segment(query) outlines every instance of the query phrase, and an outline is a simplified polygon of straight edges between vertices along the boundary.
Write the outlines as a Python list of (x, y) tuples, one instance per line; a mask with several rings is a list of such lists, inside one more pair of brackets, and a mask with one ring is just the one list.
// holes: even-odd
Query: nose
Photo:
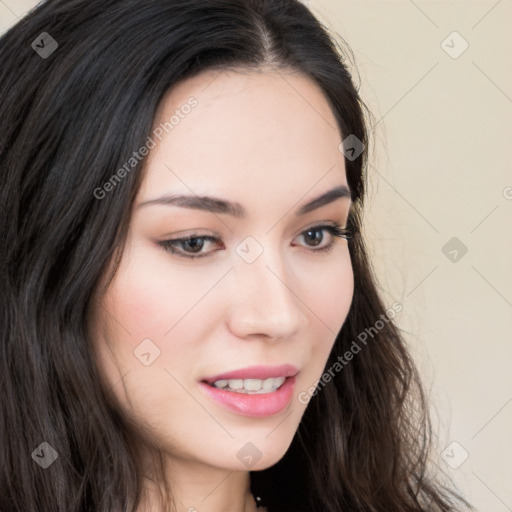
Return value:
[(289, 275), (280, 257), (266, 249), (254, 262), (248, 263), (237, 256), (231, 276), (231, 305), (228, 316), (228, 321), (231, 332), (238, 337), (261, 336), (277, 340), (295, 337), (307, 324), (307, 318), (304, 312), (305, 306), (294, 286), (286, 276)]

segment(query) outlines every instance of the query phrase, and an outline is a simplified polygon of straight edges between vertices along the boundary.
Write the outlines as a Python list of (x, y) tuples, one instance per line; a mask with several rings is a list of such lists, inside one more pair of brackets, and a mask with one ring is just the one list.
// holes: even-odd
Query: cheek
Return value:
[[(344, 248), (337, 259), (317, 268), (309, 281), (303, 284), (305, 306), (311, 310), (313, 325), (317, 325), (324, 334), (320, 338), (329, 338), (332, 343), (344, 323), (352, 302), (354, 287), (354, 279), (350, 256), (347, 248)], [(305, 268), (303, 274), (307, 275)]]
[(352, 301), (354, 288), (354, 280), (352, 268), (348, 253), (347, 255), (348, 262), (342, 266), (342, 270), (328, 277), (328, 282), (325, 289), (330, 291), (324, 295), (323, 302), (321, 311), (325, 311), (326, 318), (326, 322), (337, 335), (346, 319)]
[[(219, 279), (219, 272), (209, 272), (203, 275), (196, 270), (177, 265), (172, 266), (153, 247), (139, 245), (136, 250), (129, 251), (119, 266), (116, 276), (102, 300), (102, 307), (98, 309), (103, 319), (96, 329), (96, 336), (105, 368), (112, 380), (129, 370), (137, 372), (144, 368), (144, 378), (151, 377), (149, 370), (161, 372), (165, 368), (172, 372), (195, 371), (197, 351), (202, 340), (207, 339), (211, 323), (219, 320), (220, 302), (214, 303), (208, 293)], [(143, 355), (149, 352), (149, 356), (144, 356), (149, 365), (145, 367)], [(108, 360), (115, 358), (115, 365)]]
[(298, 392), (305, 391), (315, 384), (322, 374), (336, 338), (346, 319), (352, 302), (354, 287), (354, 278), (348, 249), (336, 263), (327, 265), (321, 271), (315, 272), (315, 282), (309, 283), (303, 296), (306, 307), (310, 310), (309, 317), (314, 330), (311, 334), (313, 341), (308, 351), (310, 355), (307, 372), (305, 372), (299, 386)]
[(178, 325), (184, 321), (187, 314), (199, 301), (207, 290), (208, 280), (206, 282), (193, 273), (178, 266), (173, 267), (166, 261), (165, 252), (159, 253), (153, 247), (140, 245), (132, 253), (132, 257), (124, 262), (118, 270), (118, 279), (114, 281), (105, 299), (105, 306), (125, 331), (122, 336), (126, 338), (126, 331), (130, 332), (130, 337), (133, 343), (139, 342), (144, 339), (154, 337), (161, 340)]
[(174, 314), (179, 307), (180, 301), (184, 299), (183, 294), (183, 289), (179, 281), (179, 275), (172, 277), (165, 273), (163, 269), (145, 264), (142, 259), (134, 259), (124, 269), (120, 269), (122, 278), (114, 283), (106, 300), (106, 306), (119, 323), (130, 333), (134, 342), (152, 336), (160, 337), (171, 327)]
[[(182, 272), (159, 268), (157, 263), (149, 264), (142, 254), (133, 254), (130, 259), (122, 262), (98, 309), (99, 322), (94, 324), (94, 341), (96, 346), (97, 364), (106, 388), (111, 390), (115, 402), (140, 425), (150, 426), (161, 432), (172, 432), (178, 440), (186, 438), (187, 432), (179, 419), (187, 418), (187, 410), (194, 407), (187, 390), (188, 369), (194, 368), (194, 358), (198, 356), (193, 346), (199, 323), (193, 309), (187, 317), (187, 312), (205, 292), (200, 286), (193, 286), (189, 277), (185, 279)], [(175, 412), (175, 416), (171, 416), (171, 410)]]

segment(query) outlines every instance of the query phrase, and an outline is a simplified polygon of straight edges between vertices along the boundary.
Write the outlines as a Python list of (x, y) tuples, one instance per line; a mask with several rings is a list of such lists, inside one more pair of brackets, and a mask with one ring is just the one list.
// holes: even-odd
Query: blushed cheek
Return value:
[(147, 256), (148, 249), (139, 247), (132, 253), (132, 257), (119, 268), (117, 276), (105, 298), (105, 306), (113, 316), (125, 330), (123, 337), (129, 332), (129, 337), (132, 343), (140, 343), (143, 339), (152, 337), (161, 338), (172, 326), (176, 321), (175, 317), (181, 309), (180, 305), (186, 299), (187, 289), (179, 272), (170, 272), (168, 267)]
[[(308, 350), (310, 357), (297, 389), (297, 398), (300, 392), (308, 394), (316, 387), (318, 380), (322, 378), (328, 358), (333, 348), (337, 336), (345, 321), (349, 311), (353, 295), (353, 273), (351, 265), (345, 260), (342, 266), (330, 266), (322, 276), (320, 286), (315, 288), (315, 293), (308, 294), (308, 300), (311, 305), (312, 312), (310, 318), (314, 326), (313, 343)], [(304, 402), (298, 400), (302, 407)]]
[(139, 247), (132, 255), (131, 259), (119, 268), (117, 279), (111, 283), (111, 287), (104, 298), (104, 304), (109, 314), (104, 315), (111, 328), (110, 340), (116, 345), (117, 356), (124, 361), (123, 365), (128, 367), (139, 362), (134, 363), (133, 351), (145, 340), (150, 339), (157, 347), (159, 354), (154, 364), (157, 366), (176, 367), (176, 362), (184, 360), (201, 340), (207, 339), (212, 324), (222, 320), (221, 312), (223, 301), (219, 299), (223, 288), (215, 286), (215, 293), (210, 293), (224, 270), (212, 272), (204, 269), (204, 277), (200, 270), (185, 269), (167, 264), (164, 258), (155, 257), (154, 249), (149, 252)]
[(333, 284), (331, 300), (329, 300), (324, 306), (330, 321), (329, 325), (334, 325), (334, 329), (337, 334), (345, 321), (351, 305), (354, 289), (354, 280), (353, 271), (351, 265), (346, 265), (343, 270), (338, 281)]
[(319, 329), (323, 331), (326, 337), (334, 338), (338, 333), (344, 323), (350, 307), (353, 295), (354, 287), (354, 278), (348, 249), (335, 264), (326, 265), (324, 270), (321, 274), (317, 272), (315, 282), (308, 286), (309, 291), (305, 303), (312, 310), (316, 316), (316, 320), (320, 323)]

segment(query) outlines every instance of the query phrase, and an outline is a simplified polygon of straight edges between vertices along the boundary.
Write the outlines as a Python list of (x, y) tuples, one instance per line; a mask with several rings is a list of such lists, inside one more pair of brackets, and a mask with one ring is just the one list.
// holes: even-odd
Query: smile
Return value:
[[(290, 404), (295, 386), (296, 376), (284, 377), (269, 378), (264, 380), (258, 379), (227, 379), (217, 380), (212, 383), (203, 381), (199, 383), (200, 388), (206, 396), (219, 406), (243, 416), (261, 418), (280, 413)], [(246, 386), (250, 388), (259, 388), (257, 389), (246, 389)], [(231, 384), (237, 389), (231, 389)], [(217, 387), (221, 383), (224, 387)]]
[(218, 380), (213, 383), (213, 386), (218, 389), (222, 389), (238, 393), (255, 394), (261, 394), (274, 392), (279, 389), (286, 379), (286, 377), (281, 377), (273, 378), (263, 379), (265, 380), (252, 378), (248, 379), (233, 379), (225, 380), (227, 379)]

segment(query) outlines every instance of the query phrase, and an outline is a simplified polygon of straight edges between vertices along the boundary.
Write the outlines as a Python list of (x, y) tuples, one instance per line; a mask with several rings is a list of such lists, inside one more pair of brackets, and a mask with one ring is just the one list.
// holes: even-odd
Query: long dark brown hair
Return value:
[[(354, 275), (354, 295), (348, 316), (336, 339), (326, 367), (332, 367), (363, 331), (375, 325), (387, 309), (380, 297), (364, 243), (361, 227), (369, 144), (368, 113), (349, 72), (350, 49), (338, 42), (301, 2), (292, 0), (46, 0), (25, 16), (0, 38), (0, 138), (1, 212), (0, 267), (1, 276), (0, 347), (0, 511), (131, 512), (140, 504), (142, 481), (130, 421), (111, 405), (100, 380), (88, 336), (88, 319), (99, 283), (126, 237), (132, 204), (141, 182), (143, 160), (101, 201), (95, 193), (148, 139), (159, 103), (172, 86), (207, 69), (256, 69), (266, 65), (302, 72), (320, 86), (335, 115), (342, 140), (352, 134), (367, 148), (359, 158), (345, 158), (347, 178), (354, 202), (351, 217), (353, 236), (349, 245)], [(428, 466), (432, 435), (426, 397), (398, 326), (388, 319), (350, 363), (312, 397), (290, 447), (280, 462), (265, 470), (251, 472), (251, 489), (272, 512), (455, 511), (468, 504)], [(44, 441), (56, 450), (58, 461), (43, 469), (32, 454)]]

